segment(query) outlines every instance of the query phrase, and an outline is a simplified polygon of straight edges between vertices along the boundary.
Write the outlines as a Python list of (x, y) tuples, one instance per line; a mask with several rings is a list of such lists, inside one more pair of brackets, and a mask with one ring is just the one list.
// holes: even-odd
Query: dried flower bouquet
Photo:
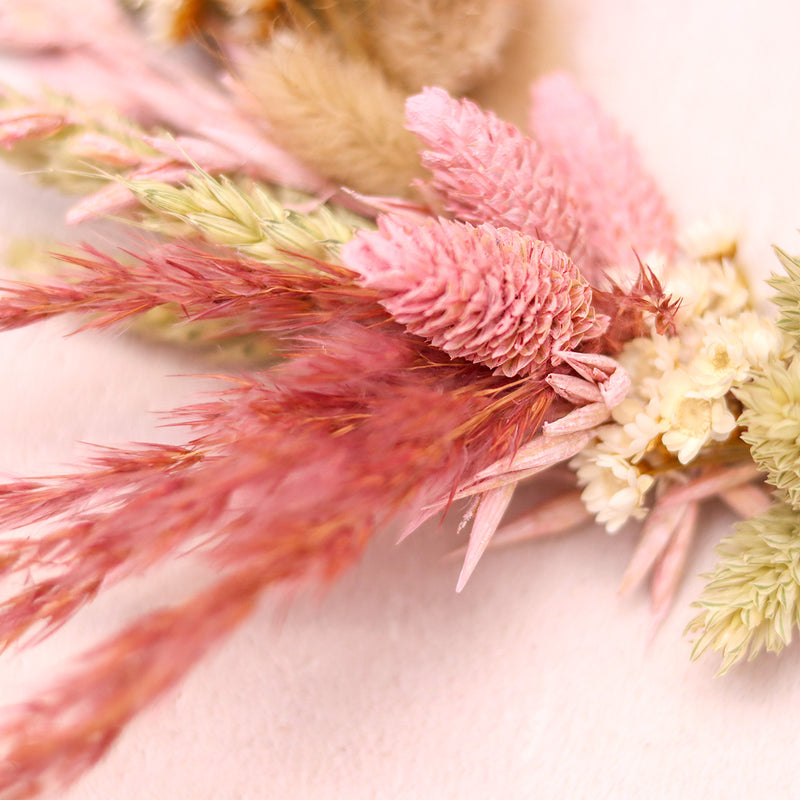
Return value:
[[(612, 534), (634, 519), (644, 523), (621, 587), (627, 592), (649, 578), (656, 619), (666, 615), (684, 570), (702, 501), (719, 497), (745, 519), (719, 547), (720, 561), (697, 605), (695, 655), (710, 647), (723, 655), (722, 671), (761, 650), (782, 650), (798, 622), (798, 320), (800, 262), (779, 251), (783, 272), (773, 278), (777, 319), (757, 310), (733, 237), (722, 224), (698, 226), (678, 240), (666, 202), (629, 141), (589, 95), (564, 73), (542, 76), (532, 88), (528, 135), (463, 96), (494, 64), (512, 22), (511, 2), (470, 2), (468, 11), (491, 33), (476, 38), (444, 2), (409, 3), (405, 17), (385, 13), (392, 3), (140, 3), (153, 30), (169, 39), (199, 33), (231, 69), (224, 84), (142, 48), (136, 29), (111, 2), (85, 2), (101, 15), (103, 37), (89, 41), (45, 0), (37, 0), (49, 23), (30, 26), (30, 7), (0, 12), (0, 43), (23, 53), (31, 70), (53, 86), (49, 94), (3, 92), (0, 137), (12, 161), (80, 197), (68, 215), (73, 224), (111, 215), (138, 233), (115, 250), (62, 251), (57, 278), (6, 285), (0, 305), (0, 326), (7, 330), (65, 313), (81, 312), (84, 327), (104, 327), (139, 317), (150, 332), (227, 344), (247, 342), (247, 356), (271, 362), (268, 368), (234, 376), (218, 395), (172, 414), (190, 433), (182, 446), (151, 445), (99, 451), (79, 475), (11, 481), (0, 487), (0, 564), (5, 576), (26, 579), (0, 608), (0, 639), (4, 646), (48, 634), (66, 622), (105, 587), (189, 551), (215, 565), (219, 580), (186, 602), (146, 616), (85, 656), (79, 669), (13, 715), (6, 726), (0, 797), (28, 797), (77, 777), (100, 758), (135, 714), (178, 681), (205, 652), (235, 629), (272, 585), (331, 580), (358, 559), (373, 534), (393, 522), (406, 534), (457, 505), (470, 532), (457, 589), (462, 590), (488, 545), (563, 532), (594, 518)], [(554, 468), (570, 470), (571, 487), (508, 524), (502, 520), (517, 485)], [(44, 521), (48, 528), (36, 538), (15, 530)]]

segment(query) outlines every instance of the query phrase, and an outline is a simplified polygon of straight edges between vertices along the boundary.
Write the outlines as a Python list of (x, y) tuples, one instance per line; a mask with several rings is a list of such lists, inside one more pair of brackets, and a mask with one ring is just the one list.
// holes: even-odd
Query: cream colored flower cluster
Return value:
[(723, 228), (711, 225), (691, 231), (685, 243), (686, 257), (673, 263), (654, 267), (668, 293), (683, 299), (676, 318), (677, 336), (652, 335), (629, 341), (617, 359), (631, 376), (632, 387), (626, 400), (612, 411), (612, 422), (599, 428), (597, 438), (573, 460), (585, 505), (610, 534), (617, 531), (630, 519), (642, 519), (646, 514), (645, 500), (657, 482), (663, 486), (676, 479), (681, 467), (689, 466), (705, 449), (712, 448), (736, 435), (737, 402), (730, 391), (748, 381), (754, 369), (763, 368), (771, 357), (787, 349), (783, 335), (771, 319), (753, 311), (751, 293), (734, 259), (736, 242)]

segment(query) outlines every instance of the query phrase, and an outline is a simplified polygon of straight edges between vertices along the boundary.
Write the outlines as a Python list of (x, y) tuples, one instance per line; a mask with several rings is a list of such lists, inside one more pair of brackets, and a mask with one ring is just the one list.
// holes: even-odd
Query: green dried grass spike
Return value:
[[(118, 163), (111, 151), (129, 154), (132, 159), (153, 157), (159, 154), (143, 140), (144, 133), (138, 126), (107, 108), (91, 109), (80, 106), (70, 98), (51, 92), (45, 93), (40, 100), (35, 101), (4, 86), (0, 86), (0, 110), (10, 112), (27, 110), (64, 116), (65, 125), (48, 136), (25, 138), (15, 141), (12, 148), (0, 147), (0, 155), (17, 168), (29, 173), (42, 183), (69, 194), (79, 194), (93, 191), (124, 170), (126, 165)], [(98, 152), (96, 148), (86, 146), (88, 139), (106, 141), (109, 146), (105, 153)]]
[[(245, 255), (272, 265), (306, 263), (302, 256), (327, 260), (336, 259), (341, 245), (350, 240), (357, 228), (370, 226), (369, 221), (352, 213), (320, 203), (307, 211), (297, 210), (266, 186), (257, 183), (239, 184), (226, 177), (215, 178), (199, 170), (190, 175), (186, 184), (178, 187), (152, 181), (126, 181), (127, 185), (143, 206), (153, 212), (153, 216), (145, 216), (142, 223), (149, 229), (163, 234), (176, 235), (175, 220), (179, 221), (210, 242), (235, 248)], [(313, 198), (303, 196), (302, 205), (313, 205)]]
[(778, 326), (794, 338), (796, 346), (800, 346), (800, 258), (790, 256), (776, 246), (774, 250), (784, 269), (786, 274), (782, 275), (773, 274), (766, 282), (777, 292), (772, 299), (779, 310)]
[(752, 659), (763, 649), (778, 653), (791, 642), (794, 628), (800, 617), (800, 585), (797, 580), (797, 564), (800, 557), (800, 514), (783, 501), (777, 501), (767, 512), (737, 525), (735, 533), (722, 541), (717, 550), (721, 559), (699, 599), (693, 605), (701, 611), (688, 625), (686, 633), (698, 635), (692, 654), (693, 661), (709, 648), (721, 653), (723, 660), (718, 674), (722, 675), (744, 658)]
[(744, 407), (738, 421), (743, 430), (741, 437), (750, 446), (753, 459), (766, 474), (768, 482), (782, 490), (790, 504), (796, 508), (800, 508), (800, 354), (787, 363), (775, 360), (765, 369), (757, 374), (751, 382), (733, 391)]

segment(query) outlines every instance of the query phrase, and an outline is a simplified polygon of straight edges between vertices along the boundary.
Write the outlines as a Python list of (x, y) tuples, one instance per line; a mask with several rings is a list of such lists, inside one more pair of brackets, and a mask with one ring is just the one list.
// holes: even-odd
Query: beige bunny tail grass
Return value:
[(455, 3), (451, 0), (373, 0), (373, 48), (375, 56), (394, 80), (415, 93), (425, 86), (439, 86), (459, 95), (473, 88), (499, 65), (501, 50), (512, 28), (516, 14), (516, 0), (465, 0)]
[(256, 98), (272, 126), (275, 139), (309, 166), (335, 182), (368, 194), (409, 196), (411, 180), (423, 175), (416, 137), (404, 128), (404, 92), (388, 83), (378, 67), (363, 59), (344, 56), (326, 36), (294, 37), (283, 35), (275, 38), (268, 47), (253, 56), (243, 68), (242, 79)]

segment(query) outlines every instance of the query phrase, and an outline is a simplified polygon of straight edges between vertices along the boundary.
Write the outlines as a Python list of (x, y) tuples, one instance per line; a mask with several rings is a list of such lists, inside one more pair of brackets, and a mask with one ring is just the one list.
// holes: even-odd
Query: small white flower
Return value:
[(693, 460), (705, 444), (711, 440), (721, 441), (727, 438), (735, 428), (736, 420), (728, 408), (724, 397), (712, 398), (704, 396), (690, 376), (684, 370), (677, 370), (663, 377), (661, 386), (662, 390), (661, 413), (668, 429), (662, 434), (662, 442), (669, 451), (676, 453), (680, 462), (686, 464)]
[(725, 219), (717, 213), (705, 220), (701, 220), (689, 226), (680, 237), (680, 244), (690, 257), (702, 260), (709, 260), (735, 257), (737, 247), (737, 231), (730, 221)]
[(630, 518), (641, 519), (645, 516), (644, 498), (654, 479), (649, 475), (642, 474), (637, 467), (621, 456), (603, 452), (596, 446), (589, 446), (571, 464), (577, 471), (578, 482), (585, 487), (581, 497), (588, 510), (593, 513), (598, 524), (604, 525), (608, 533), (616, 533)]
[(752, 311), (744, 311), (736, 316), (722, 319), (719, 324), (729, 335), (739, 341), (743, 350), (744, 357), (751, 369), (763, 369), (776, 356), (781, 358), (788, 357), (792, 348), (792, 343), (778, 327), (773, 319)]
[(689, 364), (687, 368), (694, 382), (700, 387), (703, 395), (710, 398), (719, 398), (726, 394), (734, 384), (746, 379), (750, 366), (743, 342), (734, 330), (721, 324), (708, 322), (703, 325), (705, 331), (699, 351)]
[(660, 405), (655, 397), (646, 402), (635, 397), (629, 397), (612, 412), (613, 418), (621, 428), (623, 435), (619, 454), (631, 459), (632, 463), (637, 463), (646, 453), (658, 439), (665, 428), (660, 416)]

